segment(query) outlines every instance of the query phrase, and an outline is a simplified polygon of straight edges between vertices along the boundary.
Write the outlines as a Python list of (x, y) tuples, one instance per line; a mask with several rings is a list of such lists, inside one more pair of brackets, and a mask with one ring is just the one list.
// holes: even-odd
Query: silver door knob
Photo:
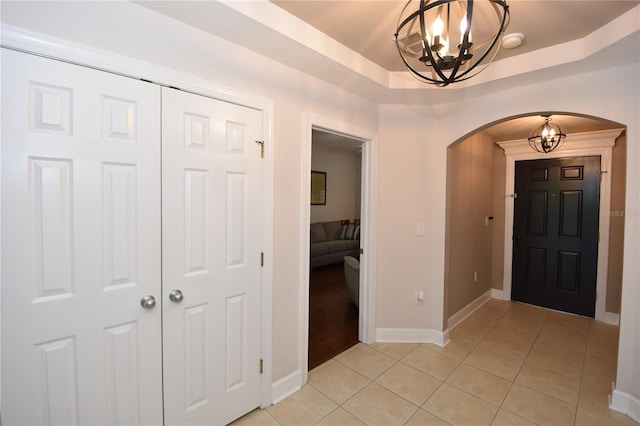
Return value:
[(151, 309), (155, 306), (156, 302), (154, 296), (150, 295), (146, 295), (141, 299), (140, 303), (143, 308), (147, 309)]
[(180, 303), (183, 299), (184, 298), (183, 293), (179, 290), (174, 290), (169, 293), (169, 298), (172, 302), (176, 303)]

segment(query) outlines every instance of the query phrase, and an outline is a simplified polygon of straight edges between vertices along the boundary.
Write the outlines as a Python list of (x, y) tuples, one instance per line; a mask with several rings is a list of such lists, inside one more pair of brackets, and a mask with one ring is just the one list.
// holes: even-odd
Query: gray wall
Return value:
[[(449, 158), (447, 206), (447, 223), (448, 237), (446, 243), (446, 262), (448, 269), (445, 284), (447, 291), (448, 309), (449, 317), (492, 288), (494, 280), (492, 276), (494, 267), (493, 255), (495, 219), (486, 221), (487, 217), (496, 217), (504, 212), (496, 212), (494, 199), (496, 159), (501, 151), (494, 143), (492, 137), (485, 133), (478, 133), (449, 149), (448, 154)], [(478, 277), (474, 282), (474, 272)]]
[(312, 160), (311, 167), (313, 171), (327, 172), (327, 186), (326, 205), (312, 205), (310, 211), (310, 223), (336, 220), (351, 219), (360, 219), (361, 154), (352, 150), (345, 150), (324, 145), (315, 141), (315, 138), (312, 143)]

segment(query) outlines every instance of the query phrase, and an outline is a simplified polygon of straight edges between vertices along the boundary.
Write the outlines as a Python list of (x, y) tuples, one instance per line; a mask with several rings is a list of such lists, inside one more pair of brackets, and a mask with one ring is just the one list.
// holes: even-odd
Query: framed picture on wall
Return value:
[(311, 174), (311, 205), (326, 205), (326, 172), (312, 171)]

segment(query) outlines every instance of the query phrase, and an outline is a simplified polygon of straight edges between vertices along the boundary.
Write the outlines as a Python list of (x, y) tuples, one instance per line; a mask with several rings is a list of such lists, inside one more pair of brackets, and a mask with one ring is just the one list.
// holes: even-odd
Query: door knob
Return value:
[(183, 293), (179, 290), (176, 289), (176, 290), (171, 291), (169, 294), (169, 298), (172, 302), (176, 303), (180, 303), (183, 299), (184, 298)]
[(140, 303), (143, 308), (147, 309), (151, 309), (155, 306), (156, 302), (154, 296), (150, 295), (146, 295), (141, 299)]

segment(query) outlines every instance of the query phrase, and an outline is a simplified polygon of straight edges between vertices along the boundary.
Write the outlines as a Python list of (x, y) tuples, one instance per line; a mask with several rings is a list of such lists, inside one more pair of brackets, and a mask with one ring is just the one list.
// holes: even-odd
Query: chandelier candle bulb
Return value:
[(443, 23), (440, 15), (438, 15), (433, 27), (434, 36), (437, 37), (441, 37), (444, 25)]
[[(467, 27), (467, 21), (466, 16), (461, 20), (460, 25), (460, 44), (461, 46), (464, 42), (464, 37)], [(469, 31), (468, 37), (468, 41), (471, 42), (471, 34)]]

